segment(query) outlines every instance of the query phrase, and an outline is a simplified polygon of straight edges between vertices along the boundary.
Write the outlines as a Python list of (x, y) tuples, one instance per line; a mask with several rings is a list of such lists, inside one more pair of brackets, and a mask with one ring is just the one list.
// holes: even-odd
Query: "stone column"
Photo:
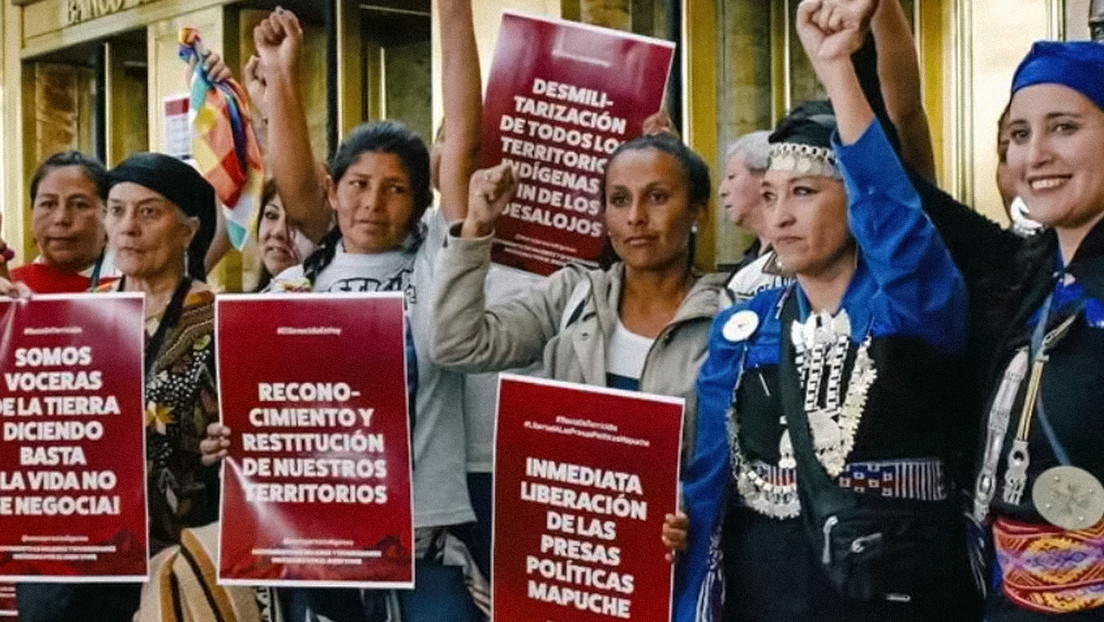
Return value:
[(1104, 0), (1092, 0), (1090, 7), (1089, 23), (1090, 35), (1093, 41), (1104, 42)]
[(632, 10), (632, 0), (580, 0), (580, 16), (582, 22), (595, 25), (626, 31), (630, 31), (632, 24), (631, 18)]

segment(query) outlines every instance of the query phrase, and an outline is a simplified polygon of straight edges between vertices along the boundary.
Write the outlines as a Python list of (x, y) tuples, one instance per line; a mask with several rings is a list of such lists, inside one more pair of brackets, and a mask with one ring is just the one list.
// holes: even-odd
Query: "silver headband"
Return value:
[(771, 145), (768, 170), (791, 172), (800, 175), (826, 176), (837, 179), (842, 179), (834, 152), (830, 148), (794, 143), (776, 143)]

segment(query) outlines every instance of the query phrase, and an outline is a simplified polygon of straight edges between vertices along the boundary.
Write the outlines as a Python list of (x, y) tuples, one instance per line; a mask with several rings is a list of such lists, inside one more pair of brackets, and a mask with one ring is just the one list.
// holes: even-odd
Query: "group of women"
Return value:
[[(537, 365), (547, 378), (685, 397), (683, 507), (668, 517), (662, 534), (677, 572), (674, 618), (681, 621), (776, 620), (1089, 620), (1104, 617), (1104, 503), (1101, 412), (1104, 382), (1104, 166), (1104, 45), (1039, 42), (1019, 67), (1010, 92), (1006, 172), (1043, 232), (1027, 238), (1004, 231), (939, 190), (932, 181), (931, 142), (919, 106), (919, 65), (897, 0), (804, 0), (798, 12), (798, 35), (831, 101), (803, 103), (775, 127), (760, 191), (772, 272), (794, 278), (729, 307), (722, 275), (703, 275), (694, 268), (695, 235), (708, 210), (711, 186), (708, 166), (676, 137), (665, 131), (626, 142), (609, 159), (601, 187), (610, 253), (597, 270), (569, 266), (507, 301), (489, 302), (486, 294), (493, 229), (518, 184), (509, 165), (477, 171), (481, 104), (470, 0), (441, 0), (447, 138), (430, 150), (402, 124), (384, 121), (353, 129), (319, 175), (298, 93), (301, 32), (293, 14), (278, 9), (254, 31), (258, 54), (245, 71), (265, 112), (271, 181), (257, 232), (266, 289), (281, 291), (403, 291), (409, 316), (408, 357), (415, 361), (413, 448), (418, 589), (407, 593), (288, 589), (271, 595), (284, 620), (475, 620), (485, 613), (486, 542), (465, 529), (475, 518), (465, 476), (465, 422), (464, 375)], [(97, 290), (142, 291), (147, 299), (147, 451), (154, 549), (176, 542), (181, 529), (216, 520), (217, 465), (229, 445), (229, 430), (219, 424), (212, 352), (212, 294), (203, 284), (211, 240), (218, 236), (213, 189), (193, 169), (164, 155), (136, 154), (110, 171), (74, 153), (45, 162), (32, 187), (35, 232), (51, 281), (0, 280), (0, 293)], [(136, 594), (121, 590), (53, 586), (19, 591), (25, 620), (86, 619), (90, 598), (107, 619), (125, 619), (137, 606)], [(89, 230), (80, 243), (67, 231)]]

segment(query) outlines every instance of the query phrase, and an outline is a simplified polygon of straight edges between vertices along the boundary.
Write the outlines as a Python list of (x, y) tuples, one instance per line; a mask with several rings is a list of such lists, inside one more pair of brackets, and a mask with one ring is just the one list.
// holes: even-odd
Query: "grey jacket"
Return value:
[[(606, 387), (606, 347), (616, 324), (624, 267), (617, 263), (608, 270), (589, 270), (572, 264), (560, 270), (526, 295), (502, 304), (486, 307), (483, 284), (490, 265), (491, 238), (465, 239), (450, 235), (437, 260), (437, 289), (434, 301), (433, 359), (440, 365), (466, 373), (497, 371), (527, 366), (543, 357), (543, 375), (553, 379)], [(699, 278), (668, 325), (663, 329), (647, 355), (639, 387), (644, 392), (684, 398), (686, 402), (683, 448), (684, 460), (692, 455), (696, 414), (696, 378), (707, 353), (712, 318), (728, 303), (724, 288), (724, 275), (716, 274)]]

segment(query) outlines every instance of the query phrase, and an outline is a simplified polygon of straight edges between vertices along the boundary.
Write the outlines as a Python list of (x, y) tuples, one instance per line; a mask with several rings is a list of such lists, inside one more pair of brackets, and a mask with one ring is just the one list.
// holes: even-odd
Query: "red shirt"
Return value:
[[(90, 285), (90, 278), (79, 273), (65, 273), (48, 264), (42, 263), (31, 263), (11, 270), (10, 275), (13, 282), (22, 281), (35, 293), (45, 294), (58, 293), (81, 293), (89, 291)], [(108, 282), (114, 280), (113, 278), (103, 278), (101, 282)]]

